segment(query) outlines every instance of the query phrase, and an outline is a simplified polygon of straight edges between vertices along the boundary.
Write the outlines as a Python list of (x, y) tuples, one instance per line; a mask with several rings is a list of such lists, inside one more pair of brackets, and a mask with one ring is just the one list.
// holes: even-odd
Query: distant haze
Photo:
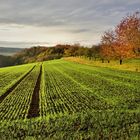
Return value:
[(9, 56), (11, 56), (17, 53), (18, 52), (19, 52), (23, 49), (19, 48), (12, 48), (4, 47), (0, 47), (0, 55)]
[(131, 13), (139, 10), (140, 6), (140, 0), (41, 0), (43, 1), (35, 0), (1, 0), (0, 3), (0, 47), (22, 47), (20, 48), (30, 47), (36, 45), (40, 45), (51, 46), (58, 43), (66, 44), (75, 43), (80, 43), (88, 46), (94, 44), (100, 43), (101, 36), (106, 30), (114, 28), (127, 13)]
[(43, 42), (16, 42), (4, 41), (0, 41), (0, 47), (16, 48), (27, 48), (35, 46), (52, 46), (56, 44), (52, 44)]

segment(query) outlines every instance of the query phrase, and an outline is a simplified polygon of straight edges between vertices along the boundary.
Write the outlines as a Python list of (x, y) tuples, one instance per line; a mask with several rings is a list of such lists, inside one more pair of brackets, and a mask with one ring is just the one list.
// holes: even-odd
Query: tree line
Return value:
[(127, 15), (127, 16), (123, 18), (117, 26), (112, 30), (104, 31), (106, 32), (102, 35), (100, 44), (92, 46), (91, 48), (80, 46), (80, 44), (68, 45), (56, 45), (52, 50), (52, 52), (59, 55), (60, 56), (80, 56), (78, 57), (84, 56), (90, 58), (88, 59), (92, 59), (96, 60), (97, 58), (101, 60), (103, 64), (105, 60), (107, 60), (109, 64), (111, 60), (119, 60), (120, 64), (124, 63), (123, 62), (123, 60), (130, 58), (140, 58), (140, 14), (139, 12), (135, 12), (135, 13)]

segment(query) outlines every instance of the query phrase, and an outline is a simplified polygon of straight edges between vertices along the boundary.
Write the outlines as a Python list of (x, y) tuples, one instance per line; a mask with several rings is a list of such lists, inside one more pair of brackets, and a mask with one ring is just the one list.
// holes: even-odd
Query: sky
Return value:
[(90, 46), (94, 44), (98, 44), (99, 43), (104, 32), (115, 27), (120, 21), (124, 17), (128, 14), (136, 11), (140, 11), (140, 0), (0, 0), (0, 47), (19, 47), (23, 48), (37, 45), (52, 46), (56, 44), (68, 44), (79, 43), (86, 46)]

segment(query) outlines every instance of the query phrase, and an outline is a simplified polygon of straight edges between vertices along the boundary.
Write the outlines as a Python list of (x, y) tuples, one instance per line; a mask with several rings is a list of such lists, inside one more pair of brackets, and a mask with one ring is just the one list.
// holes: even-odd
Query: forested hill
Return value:
[(15, 54), (11, 56), (5, 56), (1, 55), (0, 58), (1, 59), (0, 63), (0, 67), (5, 66), (21, 64), (36, 62), (44, 61), (49, 60), (58, 59), (65, 56), (77, 56), (88, 55), (89, 51), (90, 53), (90, 48), (85, 48), (79, 45), (80, 44), (77, 44), (73, 45), (57, 45), (53, 47), (49, 47), (39, 46), (28, 48), (21, 50)]
[(14, 65), (14, 59), (10, 56), (6, 56), (0, 55), (0, 67), (2, 67)]
[(14, 60), (14, 64), (22, 64), (26, 63), (37, 62), (49, 60), (57, 59), (68, 56), (79, 56), (88, 55), (88, 52), (89, 54), (91, 48), (85, 48), (79, 45), (80, 44), (77, 44), (73, 45), (57, 45), (53, 47), (49, 47), (39, 46), (26, 49), (23, 50), (12, 57)]
[(14, 60), (15, 61), (13, 58), (13, 54), (14, 55), (19, 52), (23, 50), (23, 49), (18, 48), (14, 48), (0, 47), (0, 67), (10, 66), (15, 64)]

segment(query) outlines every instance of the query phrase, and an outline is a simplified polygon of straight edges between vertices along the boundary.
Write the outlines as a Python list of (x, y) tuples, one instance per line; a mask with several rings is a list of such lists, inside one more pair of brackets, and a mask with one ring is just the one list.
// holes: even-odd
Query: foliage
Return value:
[(138, 139), (139, 135), (139, 113), (133, 113), (123, 112), (114, 110), (112, 111), (90, 111), (72, 114), (73, 115), (64, 114), (62, 115), (60, 114), (56, 116), (49, 116), (45, 118), (38, 118), (29, 120), (25, 120), (7, 121), (0, 122), (0, 139), (4, 140), (11, 139), (9, 140), (18, 139), (30, 139), (28, 140), (37, 139), (47, 140), (54, 139), (52, 140), (65, 139), (63, 140), (71, 139), (75, 140), (80, 139), (78, 140), (89, 139), (113, 139), (118, 140), (123, 139), (121, 140), (128, 139)]
[(101, 41), (102, 46), (101, 53), (104, 58), (111, 59), (115, 58), (120, 59), (120, 64), (122, 64), (122, 60), (128, 58), (139, 57), (140, 55), (139, 48), (140, 50), (140, 13), (137, 12), (132, 15), (129, 15), (122, 19), (122, 20), (116, 27), (114, 31), (110, 31), (106, 32), (105, 33), (102, 37), (102, 43)]

